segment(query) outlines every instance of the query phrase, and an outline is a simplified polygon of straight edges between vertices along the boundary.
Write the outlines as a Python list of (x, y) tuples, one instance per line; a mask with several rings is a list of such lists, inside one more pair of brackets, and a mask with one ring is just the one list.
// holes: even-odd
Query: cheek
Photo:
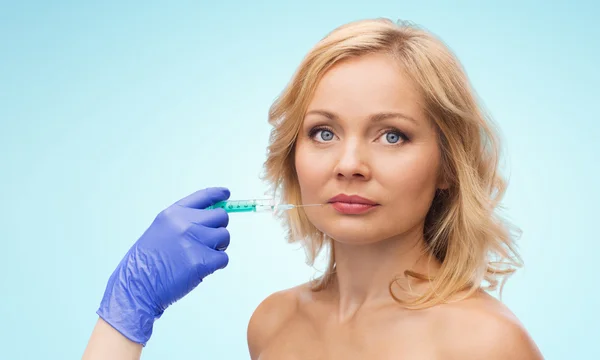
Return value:
[(323, 188), (323, 185), (327, 180), (329, 174), (327, 161), (321, 156), (307, 148), (300, 140), (296, 146), (296, 150), (294, 158), (297, 177), (302, 195), (303, 202), (307, 203), (317, 196), (318, 190)]
[(407, 191), (414, 191), (420, 189), (427, 189), (435, 186), (438, 162), (434, 156), (426, 158), (409, 158), (397, 163), (397, 166), (379, 167), (380, 178), (386, 183), (385, 187), (389, 189), (404, 189)]
[(436, 152), (432, 151), (414, 151), (416, 153), (398, 158), (393, 161), (388, 162), (388, 166), (382, 166), (383, 164), (376, 166), (377, 171), (375, 177), (386, 194), (387, 201), (394, 209), (389, 215), (393, 217), (398, 217), (408, 219), (415, 222), (417, 218), (423, 217), (428, 210), (436, 190), (439, 159)]

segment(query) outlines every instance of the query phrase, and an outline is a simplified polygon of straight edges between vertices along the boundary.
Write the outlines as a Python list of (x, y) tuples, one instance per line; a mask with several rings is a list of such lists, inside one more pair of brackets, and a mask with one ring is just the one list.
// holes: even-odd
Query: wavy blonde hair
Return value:
[[(465, 290), (464, 298), (481, 288), (489, 290), (501, 289), (505, 279), (523, 264), (516, 250), (511, 226), (496, 211), (504, 194), (506, 184), (498, 169), (500, 153), (498, 137), (494, 131), (491, 120), (479, 106), (460, 63), (444, 43), (429, 32), (407, 23), (378, 18), (351, 22), (337, 28), (321, 40), (305, 57), (288, 85), (272, 105), (269, 112), (269, 122), (272, 126), (264, 179), (270, 183), (275, 194), (285, 203), (301, 203), (300, 190), (294, 163), (295, 143), (308, 105), (321, 77), (333, 65), (344, 59), (374, 53), (388, 54), (400, 63), (420, 90), (425, 101), (426, 114), (435, 125), (441, 150), (441, 173), (449, 187), (437, 193), (425, 220), (424, 236), (427, 250), (442, 264), (439, 272), (432, 278), (410, 271), (405, 272), (404, 276), (431, 281), (428, 290), (409, 301), (402, 301), (393, 294), (392, 287), (398, 278), (390, 280), (390, 294), (408, 308), (425, 308), (448, 300)], [(323, 275), (312, 284), (315, 291), (325, 288), (335, 274), (335, 255), (330, 239), (314, 227), (301, 209), (282, 214), (289, 242), (301, 242), (307, 251), (308, 264), (312, 265), (323, 248), (329, 248), (328, 266)]]

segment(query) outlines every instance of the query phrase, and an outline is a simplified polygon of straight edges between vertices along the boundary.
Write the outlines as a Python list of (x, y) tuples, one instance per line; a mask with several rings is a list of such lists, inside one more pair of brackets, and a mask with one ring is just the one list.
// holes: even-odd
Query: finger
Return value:
[(204, 210), (190, 209), (194, 212), (194, 216), (192, 222), (193, 223), (205, 226), (206, 227), (212, 228), (227, 227), (229, 220), (229, 215), (224, 209), (220, 208), (208, 210)]
[(199, 190), (176, 202), (176, 204), (181, 206), (199, 209), (203, 209), (216, 203), (220, 201), (223, 201), (228, 199), (230, 195), (230, 191), (224, 187), (212, 187)]
[(230, 243), (230, 234), (228, 230), (224, 227), (218, 228), (208, 228), (204, 226), (194, 224), (187, 230), (193, 237), (195, 239), (211, 249), (216, 250), (222, 251), (226, 250)]
[(194, 224), (200, 225), (209, 228), (227, 227), (229, 220), (229, 214), (223, 209), (202, 210), (175, 205), (164, 210), (157, 218), (158, 221), (167, 221), (171, 226), (180, 231), (185, 231)]
[(213, 266), (213, 271), (219, 270), (224, 268), (228, 265), (229, 261), (229, 257), (228, 257), (227, 253), (226, 253), (222, 251), (211, 251), (209, 255), (211, 259), (211, 263)]
[(195, 264), (195, 268), (197, 272), (199, 277), (202, 279), (218, 270), (225, 268), (228, 265), (229, 259), (228, 255), (225, 252), (207, 249), (206, 249), (201, 252), (201, 257), (196, 260)]

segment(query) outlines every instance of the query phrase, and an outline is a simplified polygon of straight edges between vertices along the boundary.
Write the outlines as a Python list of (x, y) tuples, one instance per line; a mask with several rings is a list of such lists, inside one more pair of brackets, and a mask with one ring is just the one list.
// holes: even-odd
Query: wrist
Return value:
[(99, 317), (131, 342), (138, 343), (145, 347), (152, 334), (154, 321), (156, 318), (137, 310), (130, 311), (126, 310), (121, 311), (110, 307), (101, 306), (96, 312)]
[(141, 344), (145, 346), (152, 334), (154, 321), (162, 316), (162, 312), (155, 311), (152, 301), (150, 301), (148, 292), (143, 288), (143, 284), (127, 275), (132, 273), (119, 266), (109, 279), (103, 298), (97, 311), (97, 315), (128, 339), (133, 342)]

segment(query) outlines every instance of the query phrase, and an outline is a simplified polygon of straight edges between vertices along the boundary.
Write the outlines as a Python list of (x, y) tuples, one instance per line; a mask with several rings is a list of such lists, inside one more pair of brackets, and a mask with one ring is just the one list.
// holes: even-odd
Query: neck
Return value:
[[(340, 319), (352, 318), (354, 314), (363, 308), (388, 304), (394, 300), (391, 296), (389, 290), (390, 282), (398, 277), (404, 286), (406, 279), (403, 273), (407, 270), (414, 271), (426, 276), (431, 276), (439, 268), (439, 264), (434, 257), (428, 254), (425, 249), (425, 244), (421, 231), (416, 230), (412, 233), (365, 245), (356, 245), (333, 242), (336, 265), (335, 274), (331, 288), (339, 302), (339, 315)], [(394, 295), (401, 299), (408, 299), (409, 294), (403, 290), (394, 291)], [(411, 281), (412, 290), (420, 291), (420, 287)]]

